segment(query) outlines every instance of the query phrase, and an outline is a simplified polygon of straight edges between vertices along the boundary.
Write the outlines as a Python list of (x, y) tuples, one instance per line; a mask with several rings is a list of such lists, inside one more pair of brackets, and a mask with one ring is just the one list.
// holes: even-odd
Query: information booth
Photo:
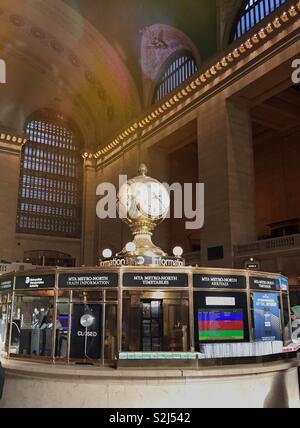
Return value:
[(175, 268), (122, 266), (113, 268), (77, 269), (54, 269), (50, 271), (29, 272), (1, 278), (0, 304), (2, 349), (7, 338), (7, 354), (13, 358), (45, 360), (49, 362), (97, 364), (102, 365), (127, 360), (208, 359), (280, 354), (286, 344), (291, 343), (291, 327), (289, 321), (289, 303), (287, 279), (280, 275), (259, 273), (243, 270), (226, 270), (185, 267)]

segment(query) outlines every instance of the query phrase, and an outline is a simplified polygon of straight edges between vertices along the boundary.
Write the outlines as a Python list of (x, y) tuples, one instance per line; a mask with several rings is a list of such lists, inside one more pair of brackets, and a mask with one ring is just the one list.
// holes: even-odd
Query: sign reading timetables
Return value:
[(151, 273), (125, 273), (123, 276), (123, 287), (131, 287), (164, 288), (184, 288), (188, 287), (188, 274), (180, 273), (157, 273), (159, 274)]

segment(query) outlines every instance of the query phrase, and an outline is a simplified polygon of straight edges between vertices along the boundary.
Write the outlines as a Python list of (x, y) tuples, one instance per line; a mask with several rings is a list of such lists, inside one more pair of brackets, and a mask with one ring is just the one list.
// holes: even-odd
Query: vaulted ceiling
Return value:
[(217, 9), (215, 0), (62, 0), (91, 22), (96, 29), (104, 35), (119, 52), (132, 73), (138, 86), (141, 80), (139, 64), (140, 48), (143, 28), (156, 24), (166, 24), (174, 27), (186, 34), (198, 48), (201, 58), (205, 60), (216, 51), (217, 41)]
[(143, 78), (140, 60), (141, 41), (144, 29), (156, 24), (165, 24), (175, 27), (186, 35), (198, 49), (200, 57), (204, 60), (215, 52), (217, 35), (216, 24), (217, 19), (216, 2), (211, 0), (11, 0), (0, 0), (0, 58), (5, 60), (7, 67), (7, 84), (0, 87), (0, 127), (23, 131), (26, 120), (34, 111), (45, 108), (55, 108), (76, 121), (84, 136), (86, 147), (99, 146), (140, 113), (142, 108), (142, 86)]

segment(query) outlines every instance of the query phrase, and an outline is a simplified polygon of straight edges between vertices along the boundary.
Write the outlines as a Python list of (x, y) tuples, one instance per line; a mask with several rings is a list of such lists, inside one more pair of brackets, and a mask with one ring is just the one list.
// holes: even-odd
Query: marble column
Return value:
[[(256, 240), (256, 228), (254, 186), (253, 149), (251, 121), (249, 111), (246, 107), (227, 100), (220, 94), (199, 107), (198, 122), (198, 147), (199, 169), (199, 181), (205, 183), (205, 225), (201, 233), (201, 265), (229, 267), (234, 266), (233, 257), (233, 246), (239, 244)], [(208, 252), (212, 253), (210, 258)]]
[(10, 262), (19, 260), (22, 261), (23, 255), (18, 249), (15, 238), (19, 183), (20, 169), (20, 164), (22, 145), (24, 141), (23, 137), (11, 137), (8, 135), (0, 132), (0, 217), (0, 234), (1, 238), (0, 255), (0, 260), (5, 260)]
[(97, 242), (96, 229), (96, 176), (95, 159), (85, 159), (83, 169), (83, 201), (82, 224), (81, 253), (81, 265), (90, 266), (95, 266), (99, 257), (99, 255), (96, 247)]

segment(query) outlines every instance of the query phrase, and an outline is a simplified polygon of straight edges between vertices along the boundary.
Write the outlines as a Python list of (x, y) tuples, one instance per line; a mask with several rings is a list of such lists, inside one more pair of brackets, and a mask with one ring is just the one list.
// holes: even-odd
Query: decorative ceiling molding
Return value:
[[(82, 123), (88, 135), (88, 147), (95, 147), (133, 117), (140, 112), (140, 102), (138, 92), (134, 82), (123, 60), (113, 47), (88, 21), (67, 5), (60, 0), (36, 0), (32, 2), (26, 2), (26, 6), (18, 0), (13, 0), (6, 2), (0, 0), (1, 5), (0, 18), (0, 44), (1, 54), (11, 61), (15, 60), (13, 53), (18, 52), (20, 58), (22, 52), (24, 57), (30, 51), (39, 59), (43, 65), (44, 74), (52, 80), (56, 78), (57, 88), (66, 89), (78, 113), (83, 114)], [(14, 65), (13, 78), (19, 80), (18, 72), (25, 79), (28, 72), (28, 66), (24, 71)], [(85, 126), (87, 113), (93, 123)], [(15, 126), (12, 119), (8, 126)], [(51, 101), (45, 98), (45, 106)], [(31, 80), (34, 87), (36, 76)], [(37, 66), (37, 71), (42, 72), (41, 67)], [(30, 56), (28, 60), (30, 65)]]
[(21, 150), (23, 146), (27, 141), (24, 134), (14, 131), (5, 129), (1, 129), (1, 126), (0, 129), (0, 151), (2, 151), (14, 153), (20, 153)]
[(280, 8), (270, 15), (256, 27), (247, 33), (244, 38), (233, 44), (214, 62), (208, 68), (202, 67), (197, 75), (177, 89), (164, 100), (160, 103), (152, 107), (151, 110), (119, 133), (115, 138), (97, 151), (96, 153), (88, 152), (83, 153), (83, 158), (86, 159), (94, 157), (100, 164), (106, 163), (109, 157), (124, 150), (127, 145), (131, 145), (140, 138), (141, 134), (145, 135), (153, 131), (161, 126), (163, 118), (169, 115), (177, 113), (182, 109), (186, 108), (186, 104), (192, 96), (195, 97), (200, 90), (205, 90), (207, 85), (212, 83), (226, 71), (237, 66), (240, 62), (244, 61), (260, 47), (269, 41), (283, 30), (300, 18), (300, 0), (295, 3), (294, 1), (288, 1)]

